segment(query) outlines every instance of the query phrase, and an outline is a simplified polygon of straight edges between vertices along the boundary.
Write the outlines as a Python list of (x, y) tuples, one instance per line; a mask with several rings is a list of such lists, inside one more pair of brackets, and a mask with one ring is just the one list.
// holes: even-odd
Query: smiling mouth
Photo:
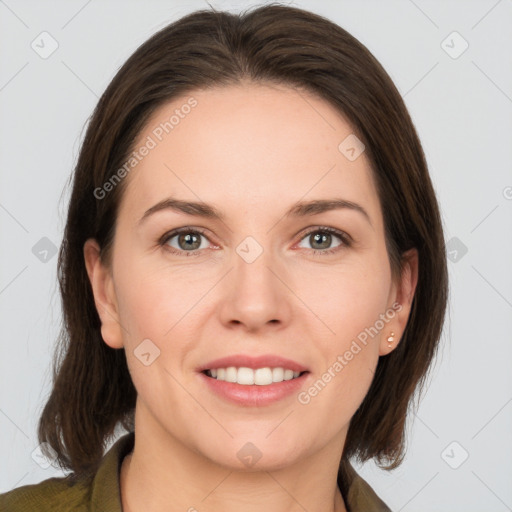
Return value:
[(265, 367), (254, 369), (246, 367), (232, 367), (210, 369), (204, 370), (202, 373), (211, 378), (221, 381), (229, 382), (247, 386), (256, 385), (263, 386), (295, 379), (309, 372), (307, 371), (300, 372), (282, 367)]

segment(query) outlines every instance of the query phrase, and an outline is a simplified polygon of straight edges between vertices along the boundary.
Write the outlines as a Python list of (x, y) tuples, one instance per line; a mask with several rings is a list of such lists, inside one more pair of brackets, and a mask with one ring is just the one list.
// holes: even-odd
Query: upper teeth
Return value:
[(228, 367), (208, 370), (208, 375), (222, 381), (237, 383), (243, 385), (266, 385), (281, 382), (284, 380), (290, 380), (299, 376), (301, 372), (295, 372), (292, 370), (281, 367), (270, 368), (270, 367), (259, 368), (255, 370), (245, 367)]

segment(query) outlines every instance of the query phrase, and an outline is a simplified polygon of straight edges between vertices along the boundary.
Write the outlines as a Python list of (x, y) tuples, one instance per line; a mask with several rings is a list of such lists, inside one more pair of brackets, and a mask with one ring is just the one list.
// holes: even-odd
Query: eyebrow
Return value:
[[(285, 213), (284, 217), (307, 217), (323, 213), (329, 211), (343, 209), (349, 209), (358, 212), (363, 215), (372, 227), (373, 227), (370, 217), (366, 210), (359, 204), (344, 199), (336, 198), (330, 199), (320, 199), (296, 203)], [(173, 198), (166, 198), (153, 206), (146, 211), (139, 221), (140, 224), (151, 215), (159, 211), (166, 210), (170, 210), (185, 214), (223, 221), (225, 220), (225, 215), (214, 206), (204, 202), (184, 201)]]

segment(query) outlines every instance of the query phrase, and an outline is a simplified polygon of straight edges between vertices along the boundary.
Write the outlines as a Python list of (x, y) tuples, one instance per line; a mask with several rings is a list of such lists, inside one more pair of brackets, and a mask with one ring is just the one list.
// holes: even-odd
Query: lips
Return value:
[[(310, 378), (310, 372), (307, 367), (293, 360), (275, 355), (250, 356), (246, 355), (235, 355), (213, 360), (198, 368), (199, 375), (206, 388), (221, 398), (239, 406), (252, 407), (268, 406), (297, 394)], [(231, 382), (226, 380), (228, 369), (230, 374), (234, 372), (238, 375), (234, 381), (230, 378)], [(254, 375), (254, 382), (245, 380), (250, 374)], [(260, 381), (258, 376), (260, 372), (267, 375)], [(215, 378), (220, 371), (224, 379)], [(280, 380), (280, 373), (283, 373), (283, 380)], [(269, 379), (269, 375), (272, 370), (272, 379)], [(284, 377), (285, 372), (287, 376), (286, 381)], [(242, 380), (237, 382), (241, 376)]]

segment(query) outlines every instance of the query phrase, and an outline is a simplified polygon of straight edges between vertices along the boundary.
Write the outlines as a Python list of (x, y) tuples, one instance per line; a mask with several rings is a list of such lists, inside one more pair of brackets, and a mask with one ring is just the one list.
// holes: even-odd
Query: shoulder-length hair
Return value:
[(363, 44), (335, 23), (311, 12), (278, 4), (269, 4), (240, 14), (203, 10), (189, 14), (159, 31), (137, 49), (121, 67), (105, 91), (90, 118), (74, 173), (66, 227), (58, 258), (58, 275), (63, 311), (63, 325), (53, 365), (53, 388), (41, 416), (38, 428), (39, 442), (46, 442), (56, 451), (61, 468), (72, 470), (71, 479), (93, 476), (117, 425), (133, 431), (136, 392), (127, 368), (124, 350), (113, 350), (102, 339), (99, 319), (85, 265), (82, 246), (89, 237), (98, 240), (103, 261), (108, 265), (117, 212), (126, 180), (122, 181), (107, 194), (96, 193), (127, 161), (137, 137), (156, 108), (175, 98), (201, 88), (244, 83), (283, 84), (318, 95), (346, 117), (357, 136), (365, 145), (383, 212), (387, 250), (393, 277), (401, 276), (404, 252), (415, 247), (419, 254), (418, 282), (408, 322), (397, 349), (380, 359), (369, 391), (350, 423), (342, 460), (356, 456), (361, 463), (372, 458), (382, 467), (393, 470), (404, 458), (406, 417), (416, 390), (421, 391), (438, 346), (444, 320), (448, 290), (446, 256), (440, 213), (421, 144), (400, 94), (382, 66)]

